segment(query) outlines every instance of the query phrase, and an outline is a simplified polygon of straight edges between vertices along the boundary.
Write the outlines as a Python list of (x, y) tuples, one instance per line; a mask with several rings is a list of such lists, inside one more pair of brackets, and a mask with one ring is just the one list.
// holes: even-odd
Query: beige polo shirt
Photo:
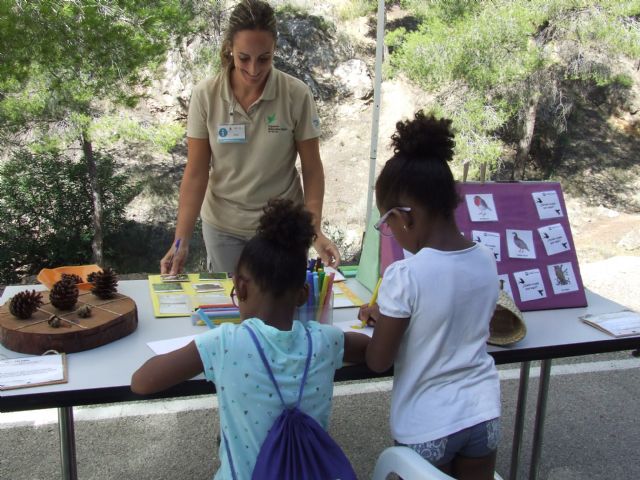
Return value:
[[(319, 119), (311, 92), (303, 82), (272, 67), (262, 95), (247, 112), (235, 101), (230, 84), (230, 69), (197, 84), (194, 88), (189, 107), (187, 126), (187, 137), (203, 139), (208, 137), (212, 152), (211, 165), (208, 187), (201, 210), (202, 220), (225, 232), (244, 237), (250, 237), (254, 234), (264, 207), (272, 197), (286, 198), (303, 203), (303, 194), (300, 179), (295, 166), (297, 155), (295, 142), (320, 137)], [(244, 124), (246, 141), (242, 143), (221, 143), (219, 139), (219, 129), (228, 124)]]

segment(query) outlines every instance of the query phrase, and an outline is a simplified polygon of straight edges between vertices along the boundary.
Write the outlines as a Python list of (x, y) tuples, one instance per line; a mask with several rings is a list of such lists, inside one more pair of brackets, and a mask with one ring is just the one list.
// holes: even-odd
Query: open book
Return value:
[(597, 315), (588, 314), (579, 318), (584, 322), (602, 331), (615, 337), (620, 337), (640, 335), (640, 314), (629, 310), (622, 310), (624, 311)]

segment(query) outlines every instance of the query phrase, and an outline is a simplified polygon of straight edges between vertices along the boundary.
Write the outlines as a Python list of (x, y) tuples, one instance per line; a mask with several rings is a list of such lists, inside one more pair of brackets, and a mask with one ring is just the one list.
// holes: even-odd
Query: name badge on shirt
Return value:
[(245, 124), (221, 124), (218, 128), (217, 143), (247, 143), (246, 135)]

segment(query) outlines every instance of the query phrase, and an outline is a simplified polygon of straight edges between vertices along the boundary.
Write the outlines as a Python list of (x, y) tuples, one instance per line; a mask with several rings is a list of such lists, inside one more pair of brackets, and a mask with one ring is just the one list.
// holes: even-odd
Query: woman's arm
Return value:
[(306, 208), (313, 214), (314, 220), (314, 226), (317, 238), (314, 243), (314, 247), (320, 256), (324, 264), (336, 268), (340, 262), (340, 254), (337, 248), (323, 233), (321, 228), (322, 218), (322, 212), (324, 193), (324, 173), (319, 148), (319, 141), (317, 137), (305, 140), (296, 142), (296, 147), (301, 159), (301, 168)]
[(134, 393), (146, 395), (165, 390), (175, 385), (194, 377), (203, 371), (203, 367), (201, 359), (194, 341), (191, 341), (189, 344), (182, 348), (166, 354), (156, 356), (150, 359), (137, 370), (133, 375), (131, 381), (131, 388)]
[[(174, 240), (172, 245), (161, 261), (160, 265), (162, 274), (176, 274), (182, 272), (189, 250), (189, 246), (197, 218), (199, 214), (207, 188), (209, 177), (209, 170), (211, 155), (211, 150), (208, 139), (199, 139), (187, 137), (188, 155), (187, 162), (180, 188), (179, 204), (177, 222)], [(179, 248), (175, 249), (178, 238), (180, 242)]]

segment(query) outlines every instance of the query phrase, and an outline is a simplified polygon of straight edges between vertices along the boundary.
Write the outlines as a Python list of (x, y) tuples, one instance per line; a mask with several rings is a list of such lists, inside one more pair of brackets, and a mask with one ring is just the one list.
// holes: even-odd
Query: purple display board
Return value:
[[(504, 289), (511, 294), (519, 308), (523, 311), (578, 307), (585, 307), (587, 303), (565, 203), (560, 184), (551, 182), (510, 182), (506, 183), (460, 183), (458, 187), (461, 201), (455, 213), (457, 223), (461, 231), (466, 237), (484, 245), (492, 251), (496, 259), (499, 277), (504, 281)], [(390, 262), (403, 257), (402, 250), (391, 237), (381, 238), (381, 272)]]

